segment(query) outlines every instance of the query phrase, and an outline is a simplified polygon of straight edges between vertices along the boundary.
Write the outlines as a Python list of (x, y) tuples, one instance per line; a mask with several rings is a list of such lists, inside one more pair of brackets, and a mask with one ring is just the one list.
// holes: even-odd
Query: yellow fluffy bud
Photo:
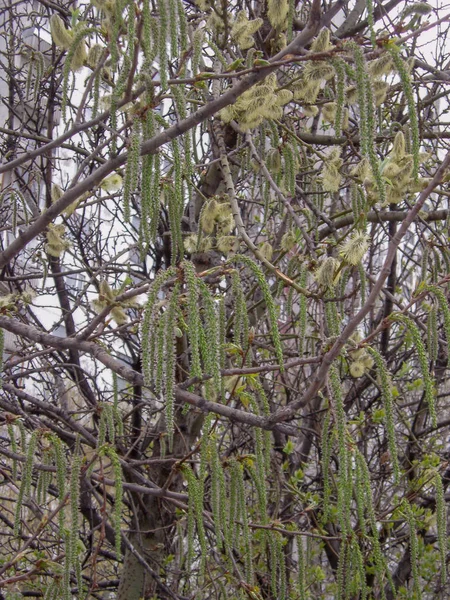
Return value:
[(73, 34), (71, 31), (67, 30), (61, 18), (55, 13), (50, 19), (50, 30), (53, 42), (62, 49), (67, 50), (70, 46), (73, 40)]

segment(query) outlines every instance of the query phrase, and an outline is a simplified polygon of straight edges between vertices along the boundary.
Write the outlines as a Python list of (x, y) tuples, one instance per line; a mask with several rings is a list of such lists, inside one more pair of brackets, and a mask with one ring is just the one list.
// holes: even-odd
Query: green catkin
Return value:
[(307, 600), (307, 590), (306, 567), (305, 554), (304, 550), (303, 541), (303, 536), (299, 536), (296, 538), (297, 546), (297, 551), (298, 557), (297, 570), (298, 592), (299, 593), (298, 600)]
[(37, 447), (38, 437), (38, 431), (33, 431), (30, 438), (26, 454), (25, 463), (22, 472), (22, 478), (17, 499), (14, 523), (14, 535), (16, 538), (19, 534), (21, 522), (21, 514), (24, 498), (28, 496), (31, 488), (33, 467), (35, 455)]
[(267, 537), (269, 549), (270, 568), (271, 582), (271, 590), (274, 597), (276, 598), (278, 594), (278, 580), (277, 575), (278, 565), (278, 561), (277, 542), (276, 537), (277, 533), (273, 531), (267, 531)]
[(346, 538), (344, 538), (341, 543), (340, 547), (339, 552), (338, 564), (336, 573), (337, 593), (337, 600), (343, 600), (344, 598), (345, 585), (346, 575), (349, 570), (347, 565), (348, 553), (348, 543)]
[(55, 434), (51, 434), (49, 438), (53, 447), (56, 466), (56, 479), (58, 491), (58, 502), (62, 505), (58, 515), (59, 527), (60, 534), (63, 538), (63, 534), (65, 522), (65, 513), (64, 504), (66, 492), (67, 462), (61, 440)]
[(150, 56), (152, 45), (152, 41), (153, 37), (152, 32), (152, 26), (150, 4), (150, 0), (143, 0), (142, 7), (143, 34), (141, 40), (144, 56), (146, 60), (146, 66), (150, 65), (152, 61)]
[[(272, 440), (272, 436), (270, 430), (263, 430), (262, 433), (263, 438), (264, 456), (265, 470), (266, 474), (270, 472), (271, 468), (271, 460)], [(266, 395), (263, 386), (259, 380), (255, 380), (253, 383), (253, 386), (257, 393), (260, 406), (261, 413), (266, 417), (270, 415), (270, 406)]]
[[(153, 221), (159, 217), (159, 203), (152, 193), (152, 186), (154, 159), (154, 155), (149, 154), (142, 158), (141, 200), (141, 218), (143, 233), (143, 245), (141, 248), (141, 256), (145, 258), (146, 247), (150, 243), (155, 241), (152, 235), (156, 233), (152, 227)], [(151, 139), (155, 133), (154, 126), (153, 111), (148, 111), (144, 124), (143, 131), (144, 139)]]
[[(438, 287), (434, 285), (426, 285), (425, 290), (434, 294), (438, 301), (439, 305), (439, 311), (443, 318), (444, 329), (448, 345), (450, 345), (450, 310), (447, 299), (443, 291)], [(450, 365), (450, 353), (449, 351), (447, 365)]]
[[(299, 305), (298, 324), (298, 332), (299, 356), (303, 356), (306, 349), (306, 341), (307, 319), (307, 297), (301, 293), (298, 301)], [(308, 273), (305, 267), (302, 266), (299, 281), (299, 285), (305, 288), (307, 284)]]
[(239, 514), (242, 524), (242, 535), (244, 550), (244, 559), (246, 580), (250, 585), (253, 581), (253, 563), (251, 543), (251, 536), (248, 523), (247, 508), (245, 493), (244, 470), (242, 463), (236, 461), (236, 466), (238, 473), (237, 484), (238, 482), (237, 497)]
[(98, 422), (97, 443), (97, 448), (100, 448), (106, 441), (107, 430), (106, 417), (106, 410), (102, 406), (101, 409), (100, 418)]
[(400, 49), (395, 45), (390, 45), (388, 49), (392, 57), (394, 65), (400, 77), (402, 87), (408, 106), (408, 113), (410, 121), (412, 144), (411, 150), (413, 155), (413, 176), (415, 181), (418, 181), (420, 161), (420, 137), (419, 124), (417, 114), (417, 104), (412, 87), (411, 76), (405, 63), (400, 54)]
[(230, 479), (228, 499), (228, 525), (225, 532), (225, 539), (228, 548), (235, 548), (237, 540), (237, 521), (238, 517), (237, 512), (237, 493), (238, 485), (237, 481), (238, 475), (234, 458), (229, 464), (229, 473)]
[(443, 587), (445, 588), (447, 579), (447, 568), (446, 564), (447, 546), (447, 512), (446, 508), (443, 483), (440, 474), (436, 472), (434, 479), (434, 483), (436, 498), (436, 513), (437, 531), (438, 545), (441, 562), (441, 582)]
[(116, 432), (118, 437), (122, 439), (124, 435), (123, 422), (122, 416), (119, 409), (119, 395), (117, 375), (115, 372), (112, 372), (113, 392), (113, 412)]
[(374, 145), (375, 140), (374, 137), (375, 125), (374, 120), (375, 108), (372, 87), (367, 70), (363, 50), (356, 44), (351, 44), (355, 63), (355, 71), (358, 100), (360, 115), (360, 127), (361, 149), (362, 154), (368, 158), (370, 163), (373, 175), (380, 197), (380, 201), (383, 205), (386, 199), (386, 191)]
[(122, 67), (117, 80), (111, 97), (110, 116), (111, 129), (113, 132), (111, 143), (111, 157), (114, 157), (117, 151), (117, 138), (116, 134), (118, 126), (118, 104), (123, 96), (126, 89), (128, 78), (131, 68), (131, 57), (127, 54), (125, 54), (122, 65)]
[(122, 13), (125, 5), (128, 0), (116, 0), (115, 5), (115, 12), (114, 16), (112, 20), (112, 29), (110, 39), (111, 72), (114, 73), (116, 69), (118, 61), (119, 55), (119, 49), (118, 38), (123, 19), (122, 18)]
[[(12, 423), (8, 422), (7, 425), (7, 429), (10, 441), (11, 451), (16, 455), (18, 451), (17, 442), (14, 430)], [(12, 463), (12, 479), (17, 482), (17, 460), (13, 456)]]
[(323, 523), (327, 523), (329, 517), (331, 494), (331, 484), (330, 469), (331, 463), (332, 441), (331, 418), (331, 411), (328, 409), (325, 413), (322, 430), (321, 445), (322, 453), (321, 458), (323, 482), (323, 502), (322, 519)]
[(180, 49), (183, 54), (187, 51), (189, 45), (188, 34), (187, 35), (188, 27), (187, 20), (184, 6), (181, 0), (177, 0), (178, 7), (179, 29), (179, 35)]
[(245, 350), (248, 340), (245, 336), (246, 329), (248, 328), (248, 319), (246, 302), (244, 293), (238, 271), (233, 271), (232, 276), (232, 285), (231, 292), (234, 299), (233, 337), (233, 343)]
[(183, 471), (188, 483), (188, 487), (189, 507), (193, 502), (193, 507), (197, 528), (197, 532), (201, 553), (200, 565), (199, 569), (200, 573), (200, 577), (203, 577), (205, 569), (205, 565), (207, 556), (207, 546), (203, 518), (203, 485), (200, 484), (190, 466), (183, 464)]
[(374, 26), (374, 5), (373, 0), (366, 0), (367, 11), (368, 13), (367, 19), (370, 33), (370, 37), (373, 48), (377, 47), (376, 46), (376, 36)]
[(352, 561), (356, 571), (358, 582), (358, 588), (356, 588), (360, 590), (360, 600), (367, 600), (368, 594), (366, 579), (366, 572), (364, 558), (356, 536), (352, 536), (351, 548), (353, 560)]
[(343, 401), (341, 381), (339, 375), (338, 370), (336, 365), (331, 365), (329, 373), (330, 386), (335, 405), (334, 409), (336, 414), (338, 439), (339, 457), (338, 490), (338, 517), (343, 535), (347, 534), (351, 530), (350, 517), (350, 505), (348, 504), (349, 494), (349, 489), (351, 495), (351, 479), (348, 481), (348, 476), (350, 461), (349, 451), (347, 447), (346, 438), (346, 422), (345, 411)]
[(286, 593), (287, 589), (286, 572), (286, 567), (284, 549), (284, 539), (281, 533), (277, 532), (276, 537), (275, 535), (276, 542), (277, 560), (279, 568), (279, 586), (277, 596), (280, 600), (286, 600), (287, 596)]
[(435, 402), (435, 391), (433, 379), (429, 370), (429, 358), (419, 329), (415, 323), (409, 318), (401, 314), (395, 314), (394, 319), (404, 324), (407, 328), (412, 338), (414, 347), (417, 353), (423, 380), (424, 382), (424, 391), (425, 399), (427, 403), (431, 419), (432, 427), (437, 427), (437, 418)]
[(167, 54), (168, 21), (167, 0), (158, 0), (157, 7), (158, 5), (159, 19), (159, 70), (161, 86), (161, 91), (163, 92), (167, 89), (168, 83), (168, 74), (167, 63), (168, 59)]
[(192, 65), (192, 71), (194, 76), (199, 73), (199, 67), (201, 59), (203, 42), (204, 38), (204, 30), (200, 25), (195, 31), (193, 35), (193, 42)]
[(160, 194), (161, 172), (161, 158), (159, 152), (154, 155), (152, 186), (151, 196), (152, 200), (150, 222), (150, 233), (149, 231), (150, 240), (155, 241), (158, 230), (160, 211)]
[(219, 550), (223, 548), (226, 540), (224, 533), (226, 528), (226, 490), (225, 477), (218, 450), (218, 446), (216, 438), (211, 436), (210, 441), (211, 469), (211, 502), (213, 514), (216, 537), (216, 543)]
[(142, 359), (144, 382), (146, 386), (151, 386), (154, 379), (154, 364), (151, 360), (151, 354), (152, 341), (155, 337), (153, 333), (154, 316), (155, 306), (161, 289), (168, 280), (176, 275), (176, 271), (172, 266), (165, 271), (160, 270), (157, 274), (152, 284), (145, 307), (141, 330), (142, 344)]
[(215, 390), (218, 394), (221, 389), (220, 355), (219, 342), (220, 333), (219, 328), (219, 320), (214, 300), (206, 284), (200, 279), (198, 279), (198, 284), (204, 308), (203, 312), (205, 325), (205, 334), (207, 338), (207, 350), (204, 363), (206, 372), (213, 377), (213, 381)]
[(159, 396), (161, 396), (163, 387), (164, 373), (165, 358), (164, 353), (166, 329), (166, 312), (160, 318), (158, 324), (157, 332), (156, 351), (155, 386), (155, 393)]
[(112, 446), (115, 446), (116, 437), (115, 422), (113, 409), (112, 405), (105, 403), (106, 410), (105, 413), (105, 418), (106, 422), (109, 441)]
[(250, 257), (242, 255), (236, 255), (233, 260), (241, 262), (251, 270), (257, 281), (261, 290), (267, 309), (272, 339), (274, 345), (275, 353), (280, 368), (280, 372), (284, 373), (284, 361), (280, 335), (277, 320), (277, 311), (271, 292), (269, 285), (261, 269)]
[(392, 385), (390, 375), (385, 361), (381, 354), (375, 348), (367, 346), (366, 350), (374, 359), (378, 374), (385, 414), (385, 425), (391, 462), (395, 483), (398, 483), (400, 478), (400, 468), (398, 460), (398, 452), (395, 437), (394, 406), (394, 399), (392, 393)]
[(184, 206), (183, 172), (182, 160), (179, 142), (176, 138), (172, 143), (174, 174), (174, 193), (173, 197), (175, 202), (174, 211), (175, 222), (173, 224), (171, 228), (172, 242), (172, 262), (176, 264), (178, 256), (183, 256), (183, 242), (181, 230), (181, 221), (183, 216)]
[(170, 42), (171, 56), (174, 57), (178, 54), (178, 31), (177, 27), (178, 23), (178, 19), (177, 0), (169, 0), (169, 15), (170, 37)]
[(413, 581), (413, 587), (417, 600), (421, 599), (420, 577), (419, 572), (419, 544), (416, 527), (416, 520), (411, 506), (408, 500), (404, 499), (402, 504), (404, 512), (409, 528), (410, 550), (411, 569)]
[[(77, 563), (79, 563), (78, 554), (79, 526), (79, 515), (80, 493), (80, 478), (82, 459), (81, 454), (75, 454), (72, 459), (72, 464), (69, 488), (70, 496), (70, 511), (71, 515), (70, 526), (70, 540), (69, 544), (70, 548), (71, 567), (74, 567), (76, 572), (78, 572)], [(81, 585), (79, 581), (77, 585)]]
[(218, 310), (219, 332), (219, 359), (220, 369), (225, 369), (226, 354), (225, 350), (226, 338), (226, 331), (227, 327), (226, 318), (226, 313), (225, 300), (223, 296), (220, 296), (219, 299)]
[(344, 110), (345, 96), (345, 72), (342, 60), (338, 59), (333, 62), (333, 64), (336, 74), (336, 95), (335, 99), (336, 105), (336, 112), (334, 124), (335, 134), (339, 138), (342, 133), (342, 127)]
[(120, 562), (121, 556), (121, 527), (123, 508), (123, 480), (122, 469), (119, 458), (115, 449), (111, 446), (105, 446), (105, 454), (110, 458), (114, 474), (115, 486), (115, 493), (113, 517), (113, 521), (115, 536), (115, 544), (116, 560)]
[(430, 359), (433, 363), (436, 362), (438, 355), (438, 331), (437, 310), (436, 306), (433, 305), (430, 309), (428, 317), (427, 330), (427, 343), (428, 351)]
[(70, 536), (70, 532), (66, 530), (65, 535), (65, 549), (64, 572), (64, 576), (63, 583), (64, 587), (63, 594), (63, 600), (72, 600), (71, 585), (71, 571), (73, 559), (72, 554), (72, 549)]
[(127, 34), (127, 46), (128, 44), (127, 52), (129, 57), (133, 58), (134, 53), (135, 49), (136, 19), (135, 4), (134, 0), (128, 0), (128, 11)]
[(287, 42), (288, 44), (292, 41), (293, 37), (293, 27), (296, 10), (296, 4), (295, 0), (289, 0), (289, 7), (287, 21), (287, 32), (286, 30)]
[(174, 287), (172, 293), (166, 316), (166, 331), (165, 335), (166, 343), (165, 370), (165, 420), (169, 446), (169, 452), (172, 453), (173, 449), (174, 422), (175, 402), (175, 386), (176, 364), (176, 330), (178, 306), (179, 302), (180, 285), (178, 282)]
[(371, 529), (372, 535), (369, 536), (372, 543), (375, 572), (380, 581), (381, 596), (384, 600), (386, 597), (383, 584), (382, 583), (383, 575), (386, 575), (390, 586), (395, 595), (396, 592), (395, 587), (380, 546), (376, 515), (373, 503), (370, 481), (370, 473), (364, 456), (355, 448), (355, 459), (358, 463), (358, 467), (361, 478), (362, 485), (365, 491), (365, 497), (366, 509)]
[(364, 474), (361, 469), (359, 461), (355, 461), (355, 495), (359, 527), (363, 535), (367, 537), (367, 531), (365, 515), (366, 503), (365, 497), (366, 493)]
[(128, 223), (130, 222), (131, 210), (131, 200), (132, 194), (136, 192), (139, 184), (140, 165), (141, 161), (140, 153), (141, 145), (141, 122), (137, 117), (133, 123), (130, 148), (129, 147), (123, 190), (123, 205), (124, 221)]
[(102, 80), (101, 76), (101, 72), (99, 71), (94, 79), (92, 93), (92, 118), (95, 118), (98, 114), (100, 96), (101, 80)]
[(328, 329), (328, 333), (330, 337), (334, 337), (339, 335), (340, 325), (340, 320), (336, 304), (332, 299), (333, 294), (332, 294), (331, 290), (326, 293), (326, 298), (331, 300), (326, 302), (325, 309), (326, 324)]
[(296, 181), (295, 170), (295, 159), (293, 154), (291, 145), (286, 143), (283, 147), (284, 169), (284, 178), (286, 187), (288, 191), (291, 196), (295, 196), (295, 185)]
[(187, 291), (188, 313), (187, 317), (191, 352), (191, 377), (201, 377), (202, 373), (200, 357), (199, 338), (199, 333), (201, 325), (199, 311), (198, 302), (199, 292), (198, 294), (197, 278), (194, 265), (188, 261), (183, 262), (184, 275)]

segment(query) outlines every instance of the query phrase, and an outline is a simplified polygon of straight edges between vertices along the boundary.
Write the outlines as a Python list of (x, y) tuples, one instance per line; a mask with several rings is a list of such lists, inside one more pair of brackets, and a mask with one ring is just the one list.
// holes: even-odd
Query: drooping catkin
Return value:
[(274, 345), (275, 353), (281, 372), (284, 372), (284, 360), (280, 334), (278, 327), (277, 311), (268, 282), (261, 269), (250, 257), (243, 255), (237, 255), (232, 259), (242, 263), (251, 270), (257, 281), (263, 295), (264, 300), (266, 304), (272, 339)]
[(151, 358), (152, 341), (155, 337), (152, 328), (156, 302), (161, 289), (168, 280), (176, 275), (176, 270), (172, 267), (164, 271), (160, 270), (157, 274), (152, 284), (145, 307), (141, 330), (142, 344), (142, 359), (144, 382), (146, 386), (151, 386), (154, 379), (154, 364)]
[(420, 160), (420, 137), (419, 124), (417, 114), (417, 103), (414, 94), (411, 81), (411, 76), (407, 67), (401, 56), (399, 47), (394, 44), (390, 44), (388, 50), (392, 58), (395, 67), (400, 77), (402, 87), (408, 106), (408, 114), (410, 121), (412, 144), (411, 150), (413, 155), (413, 176), (415, 181), (418, 181)]
[(220, 394), (221, 386), (220, 351), (219, 344), (220, 333), (219, 328), (219, 321), (215, 302), (208, 287), (203, 280), (199, 279), (198, 284), (204, 307), (203, 314), (205, 325), (205, 333), (207, 345), (207, 351), (205, 359), (205, 369), (208, 374), (213, 376), (214, 387), (216, 392)]
[(438, 545), (441, 562), (441, 582), (443, 587), (445, 588), (447, 579), (447, 563), (446, 559), (447, 553), (447, 511), (446, 507), (443, 483), (440, 474), (436, 473), (433, 481), (435, 489), (436, 507), (437, 536), (438, 540)]
[(52, 433), (49, 437), (49, 439), (53, 447), (56, 466), (56, 477), (58, 492), (58, 502), (62, 505), (58, 515), (59, 531), (63, 538), (63, 534), (65, 522), (65, 508), (64, 503), (66, 492), (67, 463), (66, 458), (61, 440), (57, 435)]
[(22, 473), (21, 485), (20, 485), (16, 503), (14, 525), (14, 536), (17, 537), (19, 533), (21, 524), (21, 517), (23, 502), (26, 496), (28, 496), (31, 488), (33, 468), (34, 460), (37, 448), (38, 438), (41, 432), (34, 430), (30, 437), (26, 454), (26, 458)]
[(336, 107), (334, 122), (335, 136), (340, 137), (342, 133), (345, 97), (345, 71), (342, 59), (336, 59), (333, 64), (336, 74), (336, 95), (335, 99)]
[(194, 513), (197, 529), (198, 540), (201, 552), (200, 563), (200, 576), (202, 577), (204, 573), (207, 555), (207, 550), (206, 537), (203, 519), (203, 487), (195, 475), (191, 467), (183, 463), (182, 470), (188, 484), (188, 499), (189, 511)]
[(361, 149), (363, 156), (366, 156), (369, 160), (374, 180), (377, 187), (380, 198), (382, 205), (386, 199), (386, 191), (374, 145), (375, 140), (374, 137), (375, 124), (374, 122), (375, 108), (371, 83), (368, 74), (364, 54), (360, 46), (352, 42), (351, 46), (355, 63), (355, 73), (360, 115), (360, 127)]
[(211, 502), (213, 514), (216, 537), (216, 544), (219, 549), (225, 548), (227, 539), (225, 534), (226, 526), (226, 485), (224, 472), (219, 454), (217, 439), (213, 435), (210, 440), (211, 468)]
[(165, 365), (166, 328), (167, 312), (165, 312), (160, 317), (157, 328), (155, 364), (155, 377), (154, 381), (155, 393), (159, 396), (161, 396), (163, 388)]
[[(442, 315), (443, 319), (444, 330), (448, 345), (450, 346), (450, 310), (447, 299), (444, 293), (438, 286), (432, 285), (426, 285), (425, 290), (430, 292), (434, 294), (438, 301), (440, 314)], [(450, 365), (450, 352), (448, 352), (447, 361), (447, 365)]]
[(433, 363), (437, 360), (438, 354), (438, 329), (437, 308), (434, 304), (429, 310), (427, 328), (427, 346), (430, 359)]
[(170, 49), (172, 57), (176, 57), (178, 52), (178, 21), (179, 23), (178, 15), (178, 11), (177, 0), (169, 0), (169, 14), (170, 38)]
[(350, 459), (349, 452), (346, 441), (346, 421), (341, 382), (337, 366), (334, 363), (330, 368), (329, 374), (330, 388), (333, 398), (337, 424), (337, 434), (339, 454), (338, 493), (338, 517), (342, 532), (345, 534), (349, 532), (351, 528), (350, 517), (350, 509), (352, 482), (348, 477), (350, 466)]
[(297, 573), (298, 591), (299, 595), (298, 600), (307, 600), (307, 589), (306, 568), (306, 564), (304, 548), (303, 543), (303, 536), (297, 536), (296, 540), (297, 544), (298, 563), (297, 564)]
[[(9, 437), (11, 450), (16, 455), (18, 451), (17, 442), (13, 425), (11, 422), (7, 422), (7, 429)], [(17, 482), (17, 460), (14, 456), (12, 459), (12, 479)]]
[(409, 529), (410, 551), (411, 569), (413, 581), (413, 588), (415, 593), (415, 597), (420, 600), (422, 596), (421, 593), (419, 567), (419, 543), (417, 534), (416, 521), (411, 505), (407, 499), (405, 498), (402, 503), (402, 507), (408, 524)]
[(70, 496), (69, 500), (70, 504), (70, 539), (69, 544), (70, 548), (71, 564), (76, 570), (76, 564), (78, 560), (79, 521), (80, 489), (80, 476), (81, 472), (82, 458), (80, 454), (76, 453), (72, 459), (71, 471), (69, 487), (69, 492)]
[(392, 385), (390, 375), (385, 361), (381, 354), (373, 347), (368, 346), (366, 350), (374, 359), (378, 374), (385, 414), (385, 424), (391, 463), (395, 482), (398, 483), (400, 476), (400, 468), (398, 460), (398, 453), (395, 435), (394, 406), (394, 400), (392, 392)]
[(174, 218), (171, 224), (172, 254), (172, 262), (174, 265), (183, 254), (183, 242), (181, 230), (181, 222), (183, 214), (184, 204), (183, 167), (179, 142), (176, 138), (172, 143), (174, 174), (174, 184), (172, 197), (174, 202), (173, 211)]
[(435, 402), (435, 391), (434, 382), (429, 369), (429, 358), (419, 329), (415, 323), (408, 317), (402, 314), (396, 314), (391, 317), (404, 324), (408, 330), (412, 338), (415, 350), (416, 350), (424, 384), (425, 399), (427, 403), (431, 419), (432, 426), (436, 428), (437, 422), (437, 418)]
[(322, 427), (321, 446), (322, 452), (321, 459), (323, 483), (323, 500), (322, 519), (325, 524), (328, 521), (330, 512), (331, 490), (331, 481), (330, 468), (331, 464), (332, 442), (333, 438), (331, 424), (331, 411), (328, 409), (325, 414)]
[(122, 468), (119, 457), (115, 449), (110, 445), (105, 445), (103, 448), (104, 452), (110, 459), (114, 475), (115, 485), (115, 491), (113, 517), (112, 517), (115, 535), (115, 544), (116, 560), (120, 561), (121, 555), (121, 528), (123, 508), (123, 479)]
[(172, 291), (172, 294), (167, 311), (165, 336), (166, 342), (165, 369), (165, 420), (169, 446), (169, 452), (173, 451), (174, 420), (175, 404), (175, 387), (176, 365), (176, 333), (177, 317), (179, 300), (180, 284), (176, 283)]
[(168, 84), (168, 67), (167, 63), (168, 59), (167, 54), (168, 23), (168, 13), (167, 0), (158, 0), (157, 7), (158, 5), (159, 19), (159, 47), (158, 51), (159, 59), (159, 70), (161, 87), (161, 91), (166, 91)]
[(138, 187), (139, 181), (141, 157), (140, 155), (141, 143), (141, 124), (140, 119), (136, 118), (133, 123), (130, 146), (128, 153), (127, 163), (125, 173), (123, 193), (123, 206), (124, 220), (126, 223), (130, 223), (131, 209), (131, 200), (132, 194), (136, 192)]
[(183, 262), (184, 277), (187, 290), (188, 312), (187, 318), (189, 333), (189, 337), (191, 352), (191, 377), (200, 377), (202, 373), (200, 357), (199, 337), (199, 333), (201, 325), (198, 302), (199, 295), (194, 264), (188, 261)]
[(355, 447), (354, 452), (355, 460), (358, 464), (359, 473), (361, 474), (361, 481), (365, 491), (365, 496), (366, 510), (368, 517), (372, 534), (370, 538), (373, 550), (373, 557), (376, 575), (379, 579), (382, 592), (382, 597), (385, 598), (383, 579), (384, 575), (388, 580), (388, 582), (395, 595), (396, 591), (389, 569), (387, 567), (386, 560), (382, 552), (379, 540), (379, 535), (375, 510), (373, 502), (370, 480), (370, 472), (366, 461), (363, 455)]
[(233, 460), (232, 469), (236, 470), (237, 493), (238, 519), (239, 517), (242, 525), (241, 531), (244, 549), (244, 558), (246, 581), (251, 584), (253, 581), (253, 561), (251, 547), (251, 535), (248, 522), (247, 507), (245, 492), (244, 471), (242, 463), (237, 460)]

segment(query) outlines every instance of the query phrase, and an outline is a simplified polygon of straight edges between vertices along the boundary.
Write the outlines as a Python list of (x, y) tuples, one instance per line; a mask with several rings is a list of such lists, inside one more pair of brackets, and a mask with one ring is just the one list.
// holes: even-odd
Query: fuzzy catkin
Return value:
[(400, 466), (398, 460), (398, 453), (396, 441), (394, 415), (394, 400), (392, 392), (392, 385), (390, 375), (385, 361), (381, 354), (373, 347), (367, 346), (367, 352), (373, 357), (377, 369), (385, 413), (385, 424), (391, 463), (394, 476), (394, 481), (398, 483), (400, 476)]
[(236, 255), (232, 260), (241, 262), (251, 270), (257, 281), (263, 295), (266, 304), (270, 326), (271, 334), (277, 360), (280, 367), (280, 372), (284, 373), (284, 361), (280, 333), (279, 334), (277, 311), (268, 282), (261, 269), (250, 257), (243, 255)]
[(447, 510), (445, 501), (444, 488), (442, 479), (439, 473), (436, 473), (434, 477), (434, 483), (436, 498), (436, 513), (437, 531), (438, 545), (441, 562), (441, 582), (443, 587), (445, 588), (447, 580), (447, 562), (446, 558), (447, 554)]
[(21, 519), (21, 515), (24, 498), (29, 494), (31, 488), (33, 468), (34, 461), (38, 440), (38, 431), (34, 431), (31, 435), (26, 453), (25, 463), (22, 470), (22, 478), (16, 505), (14, 524), (14, 536), (17, 537), (20, 531)]
[(180, 284), (178, 282), (173, 289), (167, 312), (165, 337), (166, 341), (165, 372), (165, 419), (169, 445), (169, 452), (173, 452), (174, 419), (175, 405), (175, 386), (176, 364), (176, 330), (178, 305), (179, 301)]

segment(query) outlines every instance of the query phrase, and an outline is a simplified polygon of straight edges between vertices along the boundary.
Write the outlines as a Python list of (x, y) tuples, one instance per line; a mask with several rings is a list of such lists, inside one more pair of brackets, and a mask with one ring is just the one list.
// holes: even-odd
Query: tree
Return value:
[(76, 3), (71, 0), (1, 1), (2, 121), (2, 225), (0, 314), (2, 369), (0, 454), (2, 478), (0, 597), (145, 599), (447, 598), (448, 427), (450, 308), (448, 97), (449, 81), (448, 9), (408, 0), (337, 2), (170, 0), (98, 0)]

